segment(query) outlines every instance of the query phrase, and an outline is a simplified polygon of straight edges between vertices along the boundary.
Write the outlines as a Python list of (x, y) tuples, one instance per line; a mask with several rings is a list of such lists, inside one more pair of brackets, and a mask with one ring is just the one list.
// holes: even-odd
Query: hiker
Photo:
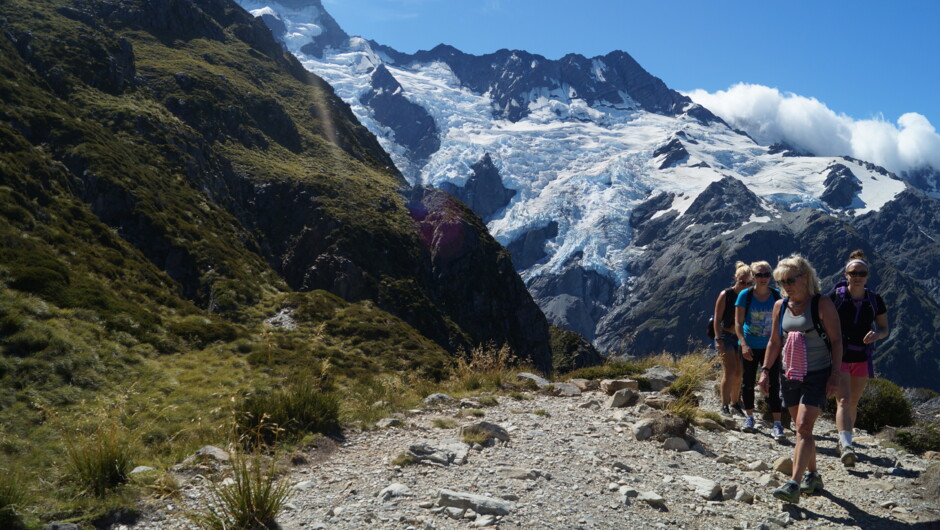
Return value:
[(836, 421), (839, 433), (840, 459), (845, 467), (854, 467), (857, 459), (853, 446), (852, 436), (857, 414), (857, 407), (869, 379), (874, 376), (873, 364), (874, 342), (890, 335), (886, 307), (882, 297), (866, 288), (870, 270), (863, 251), (857, 250), (852, 252), (845, 266), (845, 280), (839, 282), (829, 295), (836, 307), (840, 318), (843, 349), (841, 372), (848, 381), (842, 386), (848, 392), (840, 393), (837, 399)]
[(734, 282), (733, 286), (722, 291), (717, 298), (714, 313), (715, 342), (720, 355), (723, 368), (720, 386), (720, 392), (722, 405), (721, 412), (726, 415), (731, 415), (733, 410), (744, 417), (744, 412), (740, 404), (740, 393), (743, 365), (738, 342), (735, 332), (735, 310), (734, 305), (740, 292), (749, 286), (752, 280), (750, 267), (739, 260), (735, 265)]
[[(778, 290), (770, 287), (772, 268), (767, 261), (758, 261), (750, 265), (755, 285), (744, 290), (737, 296), (735, 326), (736, 334), (741, 347), (743, 362), (743, 373), (741, 396), (746, 414), (742, 429), (745, 432), (754, 432), (756, 424), (754, 413), (755, 397), (754, 393), (758, 367), (763, 365), (765, 353), (772, 329), (774, 304), (781, 298)], [(769, 386), (768, 405), (773, 418), (772, 437), (778, 442), (786, 440), (781, 419), (781, 402), (779, 392), (779, 378), (781, 362), (779, 358), (771, 365), (769, 376)]]
[(770, 372), (778, 357), (782, 356), (780, 384), (782, 401), (796, 423), (796, 438), (791, 479), (773, 492), (775, 498), (791, 503), (798, 503), (801, 494), (811, 494), (822, 490), (823, 482), (817, 468), (816, 445), (813, 436), (814, 424), (827, 402), (827, 396), (836, 394), (843, 379), (841, 374), (842, 343), (839, 316), (831, 299), (820, 295), (819, 281), (811, 264), (803, 256), (793, 255), (780, 261), (774, 271), (774, 277), (785, 293), (785, 298), (775, 303), (771, 333), (758, 384), (762, 392), (768, 393)]

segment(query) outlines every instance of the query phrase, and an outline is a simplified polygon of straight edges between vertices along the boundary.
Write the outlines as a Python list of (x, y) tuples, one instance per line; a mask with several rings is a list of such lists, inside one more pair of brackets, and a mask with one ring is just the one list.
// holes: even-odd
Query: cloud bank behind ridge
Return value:
[(838, 156), (847, 155), (875, 163), (897, 173), (929, 166), (940, 172), (940, 136), (925, 116), (917, 113), (907, 113), (901, 116), (896, 125), (880, 119), (857, 120), (843, 114), (837, 114), (815, 98), (809, 98), (760, 85), (740, 83), (726, 90), (712, 93), (699, 89), (686, 93), (693, 101), (706, 107), (734, 127), (745, 131), (758, 142), (765, 145), (782, 142), (820, 156)]

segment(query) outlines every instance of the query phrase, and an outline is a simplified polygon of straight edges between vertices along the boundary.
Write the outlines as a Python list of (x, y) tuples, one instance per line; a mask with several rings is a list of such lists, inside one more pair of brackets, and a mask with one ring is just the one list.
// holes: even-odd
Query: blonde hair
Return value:
[(776, 268), (773, 273), (776, 281), (787, 297), (791, 296), (786, 287), (781, 281), (790, 271), (807, 276), (808, 280), (807, 284), (810, 296), (813, 296), (821, 292), (820, 283), (815, 270), (809, 262), (799, 254), (794, 254), (779, 261)]
[(762, 268), (765, 268), (771, 271), (773, 270), (772, 266), (766, 261), (757, 261), (750, 264), (750, 268), (752, 272)]
[(751, 267), (742, 261), (737, 261), (735, 265), (735, 272), (734, 277), (736, 280), (744, 276), (752, 276), (752, 272)]

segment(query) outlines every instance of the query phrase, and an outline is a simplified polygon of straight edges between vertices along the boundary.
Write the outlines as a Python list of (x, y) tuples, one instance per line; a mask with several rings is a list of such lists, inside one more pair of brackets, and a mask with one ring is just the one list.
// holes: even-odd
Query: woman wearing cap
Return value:
[(744, 412), (740, 404), (740, 392), (742, 381), (743, 365), (735, 329), (735, 303), (739, 294), (751, 284), (752, 278), (750, 267), (743, 262), (739, 261), (735, 264), (734, 285), (722, 291), (716, 301), (714, 313), (714, 322), (716, 342), (723, 367), (720, 386), (720, 393), (722, 404), (721, 412), (729, 416), (733, 410), (743, 416)]
[(836, 422), (839, 432), (841, 461), (847, 467), (854, 467), (857, 458), (853, 448), (852, 435), (857, 413), (858, 403), (870, 377), (874, 376), (872, 360), (875, 341), (889, 336), (889, 328), (886, 307), (882, 297), (866, 288), (870, 269), (863, 251), (857, 250), (852, 252), (845, 267), (845, 281), (840, 283), (829, 295), (836, 307), (840, 317), (843, 342), (843, 353), (841, 371), (848, 380), (847, 393), (840, 393), (837, 400)]
[(789, 503), (798, 503), (801, 493), (811, 494), (822, 490), (823, 484), (816, 463), (816, 446), (813, 434), (814, 424), (826, 403), (828, 395), (836, 395), (843, 379), (841, 375), (842, 344), (839, 317), (831, 298), (820, 296), (819, 282), (815, 270), (802, 256), (793, 255), (780, 261), (774, 272), (775, 279), (785, 292), (785, 298), (775, 304), (770, 339), (761, 370), (759, 385), (762, 392), (767, 393), (769, 389), (769, 372), (779, 356), (783, 356), (780, 380), (781, 398), (796, 423), (796, 438), (791, 479), (772, 493), (774, 497)]

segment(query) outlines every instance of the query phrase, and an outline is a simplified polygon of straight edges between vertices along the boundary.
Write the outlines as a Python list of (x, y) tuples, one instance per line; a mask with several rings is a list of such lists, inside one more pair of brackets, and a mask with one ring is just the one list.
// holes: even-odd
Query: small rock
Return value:
[(460, 434), (462, 437), (469, 433), (479, 433), (485, 435), (488, 440), (495, 439), (504, 442), (508, 442), (510, 438), (508, 431), (504, 428), (498, 425), (486, 421), (463, 426), (460, 429)]
[(894, 508), (898, 506), (898, 502), (891, 500), (887, 501), (885, 501), (881, 503), (880, 504), (881, 507), (886, 509), (890, 509)]
[(618, 408), (632, 406), (636, 404), (639, 400), (640, 396), (638, 392), (628, 388), (623, 388), (613, 393), (608, 399), (606, 405), (607, 408)]
[(782, 484), (770, 474), (763, 474), (757, 481), (758, 484), (764, 487), (771, 488), (775, 488), (780, 486)]
[(386, 502), (392, 498), (407, 495), (410, 489), (405, 485), (400, 483), (393, 483), (379, 492), (378, 497), (382, 502)]
[(573, 384), (579, 388), (583, 392), (598, 390), (599, 389), (599, 385), (598, 381), (586, 379), (577, 378), (567, 381), (572, 384)]
[(682, 438), (676, 437), (671, 437), (666, 439), (663, 443), (663, 450), (671, 450), (681, 452), (689, 451), (690, 449), (688, 442)]
[(742, 503), (749, 504), (753, 504), (755, 499), (754, 495), (739, 488), (734, 497), (734, 500)]
[(765, 462), (761, 461), (757, 461), (749, 463), (744, 467), (750, 471), (767, 471), (771, 468)]
[(651, 506), (658, 508), (665, 508), (665, 499), (659, 495), (653, 492), (640, 492), (636, 498), (637, 501), (645, 502)]
[(144, 473), (149, 471), (153, 471), (156, 469), (155, 468), (147, 466), (138, 466), (131, 470), (129, 474), (133, 474)]
[(626, 379), (610, 380), (612, 379), (606, 379), (599, 382), (599, 389), (608, 395), (612, 395), (622, 389), (630, 389), (635, 391), (639, 390), (638, 382), (634, 380)]
[(496, 521), (496, 516), (489, 514), (481, 515), (477, 517), (473, 524), (474, 527), (483, 527), (495, 525)]
[(601, 406), (599, 402), (595, 400), (591, 400), (581, 404), (577, 408), (596, 410), (600, 410)]
[(774, 462), (773, 467), (774, 471), (782, 474), (788, 477), (792, 475), (793, 467), (793, 462), (791, 457), (778, 457)]
[(657, 365), (646, 370), (642, 376), (644, 378), (649, 381), (652, 390), (657, 392), (670, 386), (676, 379), (677, 375), (665, 367)]
[(438, 493), (438, 505), (448, 508), (471, 509), (480, 514), (506, 515), (510, 513), (515, 507), (514, 503), (503, 500), (479, 495), (442, 489)]
[(574, 397), (579, 396), (583, 393), (576, 385), (564, 382), (555, 382), (557, 383), (552, 383), (550, 387), (553, 395), (564, 397)]
[(691, 486), (695, 489), (695, 494), (707, 500), (713, 500), (721, 498), (722, 490), (719, 484), (714, 481), (700, 477), (685, 475), (682, 478)]
[(534, 382), (539, 389), (544, 388), (551, 385), (551, 382), (537, 375), (530, 373), (526, 372), (522, 372), (516, 376), (521, 379), (526, 379), (530, 380)]
[(442, 393), (434, 393), (424, 398), (423, 403), (427, 405), (436, 405), (451, 402), (455, 400), (452, 397)]
[(653, 435), (653, 420), (649, 419), (643, 419), (633, 425), (633, 433), (636, 440), (643, 441), (650, 439)]
[(226, 451), (214, 446), (204, 446), (189, 457), (184, 460), (182, 464), (191, 464), (197, 461), (208, 460), (214, 460), (226, 462), (230, 460), (230, 456)]
[(394, 418), (383, 418), (376, 423), (376, 427), (383, 429), (393, 427), (401, 426), (402, 424), (401, 420)]
[(633, 470), (630, 466), (622, 462), (618, 461), (611, 466), (615, 470), (626, 472), (632, 472)]

